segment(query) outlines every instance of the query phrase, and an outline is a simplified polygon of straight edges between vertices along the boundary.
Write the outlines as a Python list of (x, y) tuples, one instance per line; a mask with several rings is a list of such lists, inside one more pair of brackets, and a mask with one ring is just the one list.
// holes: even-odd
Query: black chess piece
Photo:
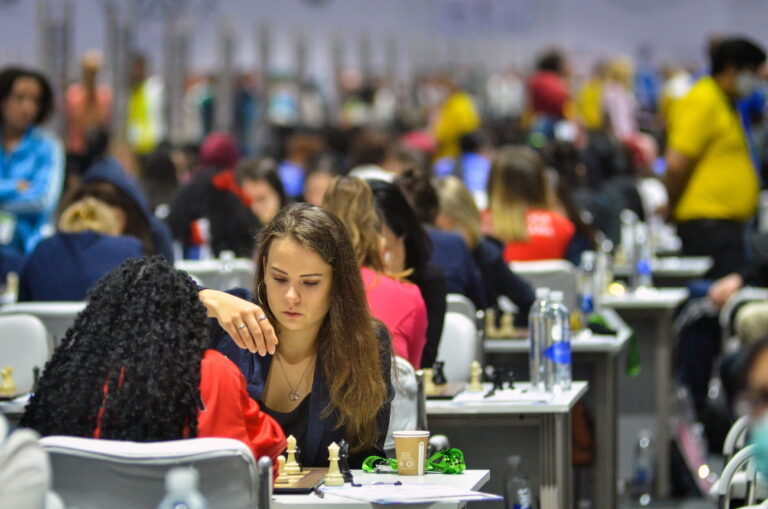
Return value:
[(349, 445), (345, 439), (342, 439), (339, 444), (339, 468), (340, 472), (344, 479), (344, 482), (353, 482), (353, 477), (349, 465), (348, 461), (349, 457)]
[(506, 379), (508, 386), (510, 390), (515, 388), (515, 381), (516, 381), (515, 377), (514, 372), (512, 369), (508, 369), (506, 373)]
[(436, 385), (442, 385), (448, 383), (445, 376), (443, 366), (444, 368), (444, 361), (436, 361), (433, 365), (433, 383)]
[(505, 370), (498, 368), (494, 368), (493, 373), (492, 381), (493, 385), (493, 390), (495, 391), (499, 390), (500, 391), (504, 389), (504, 382), (507, 381), (507, 374)]

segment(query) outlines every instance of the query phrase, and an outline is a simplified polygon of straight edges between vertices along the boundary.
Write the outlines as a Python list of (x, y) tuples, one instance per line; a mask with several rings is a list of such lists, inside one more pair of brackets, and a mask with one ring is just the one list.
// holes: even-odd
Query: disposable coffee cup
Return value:
[(397, 464), (398, 475), (423, 475), (425, 472), (425, 465), (430, 431), (417, 431), (393, 431)]

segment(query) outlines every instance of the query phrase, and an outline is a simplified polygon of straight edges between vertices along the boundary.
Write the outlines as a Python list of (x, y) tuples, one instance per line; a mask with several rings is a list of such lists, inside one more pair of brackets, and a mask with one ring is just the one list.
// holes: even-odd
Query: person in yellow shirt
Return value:
[(601, 61), (596, 63), (591, 77), (583, 85), (578, 93), (577, 106), (579, 117), (585, 129), (589, 131), (597, 131), (603, 128), (603, 123), (602, 92), (606, 74), (605, 63)]
[(447, 77), (442, 79), (441, 85), (446, 91), (446, 98), (439, 107), (432, 131), (438, 145), (435, 160), (445, 157), (457, 158), (460, 153), (459, 141), (462, 136), (479, 128), (480, 120), (476, 107), (470, 95), (466, 92), (458, 88), (453, 80)]
[(675, 109), (668, 134), (666, 161), (667, 165), (666, 182), (672, 215), (682, 242), (682, 254), (690, 256), (712, 256), (714, 263), (708, 277), (717, 278), (742, 268), (745, 260), (745, 224), (756, 212), (760, 185), (757, 174), (750, 157), (750, 150), (735, 103), (739, 98), (749, 96), (760, 83), (758, 73), (767, 58), (764, 50), (753, 42), (740, 38), (730, 38), (722, 41), (711, 53), (711, 75), (700, 78)]
[(157, 76), (147, 77), (147, 63), (144, 55), (136, 54), (131, 57), (129, 78), (130, 84), (127, 112), (127, 136), (130, 147), (139, 155), (147, 155), (165, 138), (165, 127), (163, 119), (164, 89), (161, 78)]

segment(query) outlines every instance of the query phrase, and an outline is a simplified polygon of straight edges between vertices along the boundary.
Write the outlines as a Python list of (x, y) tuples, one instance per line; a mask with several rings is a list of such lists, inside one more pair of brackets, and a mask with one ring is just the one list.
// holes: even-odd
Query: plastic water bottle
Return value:
[(653, 486), (653, 465), (652, 434), (647, 430), (642, 430), (639, 434), (635, 448), (634, 469), (633, 490), (635, 500), (642, 506), (648, 506), (652, 499), (651, 495)]
[(224, 250), (219, 253), (219, 257), (220, 267), (219, 271), (220, 279), (220, 284), (219, 288), (226, 289), (236, 288), (241, 286), (238, 279), (234, 273), (235, 267), (234, 268), (235, 254), (232, 250)]
[(652, 253), (647, 225), (643, 223), (637, 223), (634, 228), (635, 238), (635, 265), (632, 274), (631, 289), (648, 288), (652, 286), (652, 282), (651, 261)]
[(505, 489), (504, 496), (506, 509), (536, 509), (535, 499), (529, 481), (524, 477), (520, 471), (520, 466), (521, 460), (520, 456), (511, 456), (507, 458), (508, 469), (505, 475)]
[(620, 214), (621, 229), (620, 230), (620, 249), (617, 263), (627, 264), (632, 269), (635, 264), (635, 226), (638, 221), (637, 215), (631, 210), (625, 209)]
[(549, 288), (536, 288), (536, 299), (530, 309), (529, 316), (529, 359), (530, 379), (531, 383), (534, 388), (541, 388), (542, 384), (542, 352), (548, 342), (546, 337), (549, 333), (547, 310), (547, 300), (549, 293)]
[(207, 509), (208, 505), (206, 501), (198, 490), (198, 474), (196, 470), (189, 468), (175, 468), (168, 471), (166, 475), (166, 495), (157, 507), (157, 509)]
[(571, 372), (571, 342), (570, 314), (563, 302), (564, 296), (562, 291), (551, 291), (549, 297), (550, 301), (546, 311), (549, 316), (551, 344), (544, 353), (545, 363), (545, 371), (547, 375), (551, 372), (553, 388), (568, 391), (571, 386), (572, 377)]
[(593, 251), (584, 251), (581, 257), (581, 261), (579, 267), (579, 281), (580, 303), (579, 301), (580, 323), (582, 326), (586, 326), (590, 317), (595, 310), (594, 303), (596, 288), (596, 253)]

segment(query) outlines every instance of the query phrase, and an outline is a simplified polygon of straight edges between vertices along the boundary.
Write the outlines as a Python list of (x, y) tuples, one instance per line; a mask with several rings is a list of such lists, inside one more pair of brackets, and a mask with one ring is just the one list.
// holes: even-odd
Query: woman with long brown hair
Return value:
[(301, 461), (304, 466), (323, 466), (328, 464), (327, 446), (344, 438), (350, 443), (350, 466), (359, 467), (365, 456), (381, 452), (389, 421), (391, 353), (390, 340), (384, 329), (375, 322), (368, 309), (363, 285), (352, 244), (344, 226), (335, 216), (316, 206), (296, 204), (284, 209), (260, 232), (257, 243), (255, 296), (243, 289), (228, 293), (211, 290), (200, 291), (200, 298), (211, 316), (216, 318), (223, 329), (214, 330), (215, 347), (238, 365), (248, 381), (248, 391), (264, 410), (279, 422), (287, 435), (294, 435), (301, 450)]
[(569, 219), (554, 211), (548, 198), (544, 163), (541, 157), (532, 149), (522, 146), (509, 146), (499, 150), (492, 162), (488, 187), (489, 207), (486, 213), (486, 232), (505, 243), (504, 256), (505, 261), (520, 261), (564, 258), (568, 247), (574, 234), (574, 225)]
[(375, 207), (372, 191), (367, 183), (356, 177), (339, 177), (333, 180), (324, 194), (323, 207), (338, 215), (349, 232), (365, 288), (366, 296), (372, 314), (386, 325), (392, 336), (393, 352), (409, 361), (417, 370), (421, 365), (421, 359), (427, 339), (427, 314), (424, 300), (418, 287), (414, 284), (400, 279), (408, 276), (412, 269), (407, 269), (394, 277), (389, 276), (383, 254), (386, 243), (382, 234), (382, 222)]

